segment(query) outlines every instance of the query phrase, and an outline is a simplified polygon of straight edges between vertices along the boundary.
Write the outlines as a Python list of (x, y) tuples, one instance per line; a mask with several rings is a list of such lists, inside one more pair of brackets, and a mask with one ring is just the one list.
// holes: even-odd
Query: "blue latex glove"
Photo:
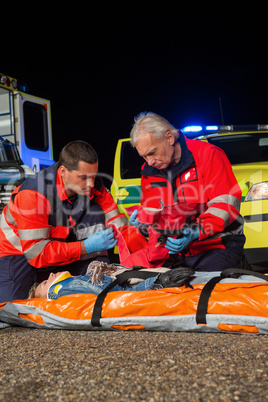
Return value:
[(192, 229), (187, 228), (183, 230), (183, 237), (179, 238), (180, 239), (175, 239), (171, 237), (168, 237), (167, 240), (165, 247), (169, 250), (169, 254), (174, 254), (179, 253), (185, 249), (192, 242), (200, 237), (200, 233), (198, 228), (196, 227)]
[(85, 247), (88, 254), (95, 252), (107, 250), (112, 248), (116, 245), (118, 240), (116, 239), (115, 238), (114, 233), (112, 228), (110, 228), (105, 230), (96, 232), (93, 234), (88, 238), (84, 240)]
[(138, 210), (137, 208), (136, 210), (134, 210), (130, 217), (130, 224), (137, 228), (138, 228), (140, 222), (139, 221), (137, 217), (139, 211)]

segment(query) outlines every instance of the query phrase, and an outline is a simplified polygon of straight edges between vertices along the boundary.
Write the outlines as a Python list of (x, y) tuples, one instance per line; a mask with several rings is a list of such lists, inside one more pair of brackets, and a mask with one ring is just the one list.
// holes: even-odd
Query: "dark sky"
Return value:
[(142, 111), (152, 111), (165, 117), (178, 128), (191, 124), (222, 124), (219, 102), (220, 97), (225, 124), (243, 124), (268, 123), (267, 98), (267, 34), (265, 30), (265, 11), (249, 2), (243, 2), (243, 8), (225, 8), (219, 11), (219, 5), (207, 13), (204, 8), (197, 9), (191, 3), (187, 11), (166, 7), (156, 11), (146, 11), (140, 6), (129, 6), (126, 10), (121, 8), (108, 10), (103, 4), (96, 11), (86, 14), (81, 8), (65, 10), (59, 18), (51, 20), (49, 12), (42, 24), (36, 19), (32, 21), (28, 33), (20, 23), (16, 25), (16, 43), (1, 57), (0, 71), (25, 81), (29, 88), (29, 93), (51, 100), (54, 155), (56, 161), (60, 150), (67, 142), (76, 139), (83, 139), (91, 143), (99, 154), (100, 170), (112, 173), (113, 160), (117, 139), (128, 137), (135, 116)]

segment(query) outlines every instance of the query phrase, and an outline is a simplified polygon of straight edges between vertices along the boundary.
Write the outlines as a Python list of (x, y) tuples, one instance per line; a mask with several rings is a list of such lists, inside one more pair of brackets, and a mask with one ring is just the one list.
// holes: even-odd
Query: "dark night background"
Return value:
[(230, 6), (210, 2), (206, 11), (204, 3), (198, 9), (191, 1), (187, 10), (178, 3), (171, 6), (167, 3), (157, 10), (156, 4), (146, 10), (144, 6), (137, 3), (115, 8), (114, 4), (108, 9), (105, 5), (89, 7), (90, 12), (77, 3), (55, 15), (55, 10), (41, 11), (32, 18), (13, 24), (12, 31), (13, 40), (2, 32), (2, 36), (0, 72), (25, 81), (31, 94), (51, 100), (54, 155), (56, 161), (61, 148), (68, 142), (75, 139), (82, 139), (91, 143), (98, 153), (100, 171), (112, 174), (114, 152), (118, 138), (128, 137), (135, 116), (142, 111), (152, 111), (166, 117), (177, 129), (192, 124), (222, 124), (219, 99), (221, 99), (224, 124), (245, 124), (268, 123), (267, 98), (267, 55), (266, 10), (254, 2), (237, 2)]

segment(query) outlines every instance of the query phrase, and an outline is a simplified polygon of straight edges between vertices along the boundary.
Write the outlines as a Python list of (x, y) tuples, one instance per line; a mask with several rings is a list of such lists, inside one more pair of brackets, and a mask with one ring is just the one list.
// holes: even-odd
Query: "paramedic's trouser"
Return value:
[(241, 261), (242, 255), (239, 254), (229, 249), (216, 249), (193, 256), (185, 257), (177, 256), (176, 260), (173, 266), (180, 265), (190, 267), (197, 271), (204, 271), (209, 272), (218, 271), (222, 271), (225, 269), (239, 267)]
[(34, 282), (35, 278), (35, 269), (29, 264), (24, 256), (20, 256), (12, 255), (13, 256), (0, 257), (0, 302), (10, 301), (16, 299), (23, 299), (27, 298), (27, 295), (31, 286)]

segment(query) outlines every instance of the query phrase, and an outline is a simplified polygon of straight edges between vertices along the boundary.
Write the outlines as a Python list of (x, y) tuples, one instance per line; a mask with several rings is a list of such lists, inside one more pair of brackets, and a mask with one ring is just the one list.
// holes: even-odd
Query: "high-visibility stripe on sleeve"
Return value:
[(7, 220), (7, 218), (4, 214), (3, 212), (1, 215), (1, 223), (0, 225), (3, 232), (6, 238), (11, 244), (12, 246), (21, 252), (22, 252), (22, 249), (19, 237), (17, 236), (16, 235), (13, 230), (9, 225), (8, 223), (12, 224), (11, 223), (11, 218), (14, 220), (7, 207), (7, 212), (9, 216), (9, 220)]
[(119, 217), (108, 222), (109, 223), (110, 223), (116, 227), (118, 229), (124, 226), (130, 225), (129, 224), (129, 222), (126, 216), (122, 215), (124, 216), (119, 216)]
[(40, 228), (36, 229), (32, 229), (18, 230), (19, 236), (21, 240), (25, 241), (30, 240), (45, 239), (49, 237), (50, 235), (51, 229), (49, 228)]
[(24, 252), (24, 256), (26, 257), (27, 261), (28, 261), (36, 257), (41, 253), (44, 248), (51, 240), (43, 240), (34, 244), (34, 245)]
[(109, 212), (105, 213), (105, 217), (106, 221), (108, 221), (113, 218), (117, 216), (119, 214), (119, 210), (117, 209), (115, 209)]
[(14, 223), (15, 225), (15, 221), (13, 217), (10, 212), (9, 207), (10, 206), (7, 206), (5, 216), (6, 222), (13, 225)]
[(228, 194), (224, 194), (216, 197), (209, 201), (207, 205), (210, 206), (217, 203), (225, 203), (231, 206), (232, 206), (239, 211), (240, 209), (240, 204), (241, 204), (240, 200), (236, 197), (232, 195)]
[(230, 216), (228, 212), (224, 210), (217, 208), (216, 208), (211, 207), (207, 209), (202, 215), (203, 219), (205, 216), (205, 215), (209, 214), (219, 218), (223, 219), (225, 223), (225, 226), (228, 226), (230, 223)]
[(111, 211), (106, 213), (105, 214), (105, 219), (108, 224), (111, 223), (117, 228), (119, 228), (122, 226), (124, 226), (129, 225), (129, 221), (127, 217), (123, 214), (119, 212), (118, 208), (116, 208)]
[(109, 212), (105, 213), (105, 220), (108, 222), (112, 220), (114, 224), (115, 219), (121, 218), (122, 224), (123, 225), (127, 225), (129, 224), (128, 219), (124, 214), (120, 213), (118, 209), (117, 208)]

